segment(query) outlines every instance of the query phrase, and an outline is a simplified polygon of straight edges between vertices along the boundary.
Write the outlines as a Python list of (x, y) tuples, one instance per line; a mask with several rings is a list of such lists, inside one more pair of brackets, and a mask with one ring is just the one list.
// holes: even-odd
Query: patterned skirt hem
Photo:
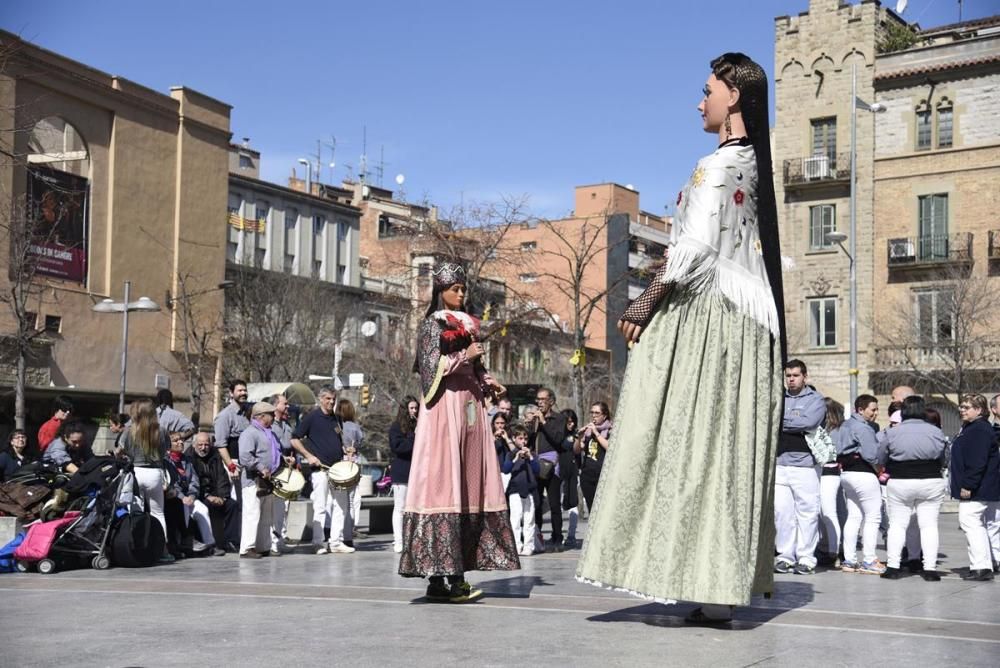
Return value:
[(398, 573), (405, 577), (417, 577), (457, 575), (476, 570), (519, 570), (520, 564), (508, 513), (503, 511), (470, 514), (456, 513), (422, 514), (404, 513), (402, 550)]
[(677, 600), (663, 598), (622, 587), (607, 584), (577, 575), (575, 578), (578, 582), (591, 585), (605, 590), (624, 593), (643, 600), (668, 605), (678, 604)]

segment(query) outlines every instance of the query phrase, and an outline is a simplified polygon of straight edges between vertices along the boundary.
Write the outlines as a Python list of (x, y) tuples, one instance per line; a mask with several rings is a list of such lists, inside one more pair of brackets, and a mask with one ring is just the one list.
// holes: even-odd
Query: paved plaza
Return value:
[(1000, 662), (1000, 582), (965, 583), (958, 576), (966, 563), (965, 543), (954, 513), (941, 516), (943, 567), (951, 572), (939, 583), (927, 583), (915, 576), (892, 582), (872, 576), (820, 571), (816, 576), (777, 576), (776, 595), (772, 600), (755, 599), (727, 630), (688, 627), (682, 620), (691, 605), (663, 606), (580, 584), (573, 579), (578, 550), (525, 558), (521, 572), (470, 574), (488, 594), (477, 603), (460, 606), (423, 603), (424, 581), (400, 578), (388, 535), (360, 539), (356, 554), (318, 556), (304, 552), (254, 561), (230, 557), (188, 560), (148, 569), (77, 570), (45, 576), (37, 573), (0, 576), (2, 666), (504, 666), (540, 664), (574, 666), (863, 666), (889, 663), (910, 666), (997, 666)]

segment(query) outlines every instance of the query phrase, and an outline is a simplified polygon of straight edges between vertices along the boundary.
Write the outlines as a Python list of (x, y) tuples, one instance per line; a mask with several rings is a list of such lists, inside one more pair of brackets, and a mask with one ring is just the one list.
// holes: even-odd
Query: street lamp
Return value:
[(312, 164), (308, 159), (301, 158), (296, 161), (305, 166), (307, 170), (306, 183), (306, 193), (311, 195), (312, 173)]
[(92, 311), (99, 313), (123, 313), (123, 333), (121, 367), (121, 383), (119, 397), (118, 412), (123, 414), (125, 400), (127, 369), (128, 330), (128, 312), (157, 312), (161, 310), (158, 304), (144, 296), (135, 302), (130, 301), (131, 281), (124, 281), (124, 301), (116, 302), (111, 299), (105, 299), (92, 306)]
[(857, 227), (856, 204), (857, 120), (856, 111), (860, 109), (872, 113), (880, 113), (886, 111), (885, 105), (878, 103), (868, 104), (857, 97), (856, 64), (852, 64), (852, 82), (850, 108), (851, 120), (850, 181), (850, 210), (849, 249), (843, 249), (842, 233), (831, 233), (826, 237), (841, 246), (850, 261), (850, 370), (850, 401), (852, 407), (858, 395), (857, 326), (857, 297), (856, 254)]

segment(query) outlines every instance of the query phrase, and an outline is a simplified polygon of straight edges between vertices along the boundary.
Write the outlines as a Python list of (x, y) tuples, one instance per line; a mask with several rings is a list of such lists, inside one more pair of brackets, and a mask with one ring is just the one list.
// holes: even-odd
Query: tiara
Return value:
[(454, 263), (444, 263), (432, 272), (434, 287), (448, 287), (457, 283), (465, 284), (466, 280), (466, 273), (465, 269), (462, 265)]

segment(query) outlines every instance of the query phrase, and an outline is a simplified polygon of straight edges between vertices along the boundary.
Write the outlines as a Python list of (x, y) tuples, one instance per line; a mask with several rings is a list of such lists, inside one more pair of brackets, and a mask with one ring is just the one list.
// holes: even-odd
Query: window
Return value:
[(45, 332), (58, 334), (61, 329), (61, 316), (47, 315), (45, 317), (44, 330)]
[(953, 334), (955, 299), (955, 291), (949, 288), (917, 291), (914, 295), (914, 321), (917, 327), (917, 334), (920, 344), (929, 346), (950, 344), (953, 340)]
[(313, 222), (312, 247), (312, 271), (314, 276), (323, 277), (323, 267), (326, 255), (326, 219), (321, 215), (313, 215)]
[(285, 221), (284, 234), (284, 257), (283, 268), (285, 272), (290, 273), (294, 272), (296, 259), (298, 252), (297, 223), (298, 223), (298, 211), (292, 207), (285, 210), (284, 221)]
[(521, 242), (520, 247), (521, 252), (534, 252), (537, 248), (537, 242), (532, 241), (528, 242)]
[(267, 201), (261, 200), (256, 201), (256, 219), (259, 227), (261, 228), (265, 227), (270, 213), (271, 206)]
[(919, 197), (918, 249), (918, 256), (921, 260), (944, 259), (948, 257), (948, 194), (934, 194)]
[(228, 224), (227, 235), (226, 256), (228, 261), (233, 262), (238, 262), (238, 256), (239, 245), (241, 238), (241, 231), (236, 227)]
[(253, 163), (251, 158), (249, 155), (241, 154), (239, 156), (239, 165), (240, 169), (253, 169)]
[(25, 313), (25, 317), (24, 321), (27, 329), (33, 331), (37, 329), (37, 324), (38, 316), (36, 312), (29, 312), (31, 311)]
[(431, 264), (427, 263), (422, 263), (418, 265), (418, 276), (423, 277), (429, 276), (432, 272), (432, 268)]
[(949, 106), (944, 107), (939, 107), (937, 111), (937, 148), (948, 148), (952, 146), (953, 136), (953, 109)]
[(837, 346), (836, 327), (837, 299), (828, 297), (808, 300), (809, 307), (810, 335), (810, 348), (829, 348)]
[(932, 119), (930, 110), (924, 110), (916, 112), (916, 150), (926, 150), (931, 148), (932, 132)]
[(836, 118), (824, 118), (811, 120), (812, 130), (812, 156), (826, 156), (830, 159), (831, 163), (835, 163), (836, 159)]
[(836, 223), (835, 214), (836, 210), (835, 205), (824, 204), (810, 207), (810, 250), (821, 250), (829, 248), (834, 244), (827, 239), (827, 235), (836, 230)]
[(338, 274), (337, 272), (338, 281), (342, 284), (348, 284), (349, 281), (348, 268), (346, 265), (338, 265)]
[(538, 279), (536, 273), (523, 273), (519, 275), (520, 282), (525, 283), (535, 283)]
[(348, 237), (349, 229), (349, 224), (344, 221), (337, 221), (337, 233), (339, 241), (346, 241)]

